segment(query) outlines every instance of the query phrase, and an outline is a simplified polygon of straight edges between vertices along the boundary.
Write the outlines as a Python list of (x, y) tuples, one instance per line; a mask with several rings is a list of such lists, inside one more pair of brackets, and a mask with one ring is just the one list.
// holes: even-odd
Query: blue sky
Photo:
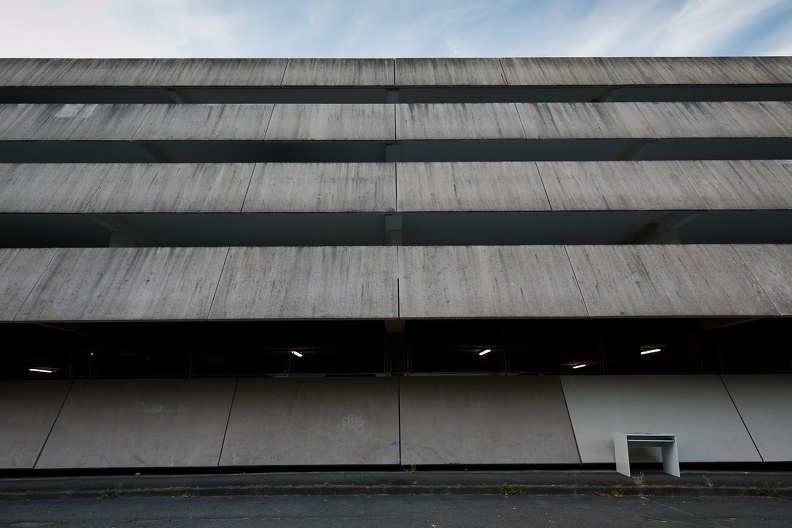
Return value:
[(0, 33), (0, 56), (9, 57), (493, 57), (516, 56), (679, 56), (792, 55), (792, 0), (402, 0), (398, 1), (358, 0), (1, 0), (3, 29)]

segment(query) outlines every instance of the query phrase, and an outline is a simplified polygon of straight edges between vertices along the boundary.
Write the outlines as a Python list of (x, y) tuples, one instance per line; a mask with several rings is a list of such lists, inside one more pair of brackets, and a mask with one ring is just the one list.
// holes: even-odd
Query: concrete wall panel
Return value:
[(579, 317), (588, 315), (563, 246), (405, 246), (399, 248), (399, 261), (400, 279), (399, 286), (400, 316), (405, 318), (476, 317)]
[(464, 163), (401, 163), (397, 164), (398, 192), (398, 211), (541, 211), (550, 209), (546, 194), (534, 162), (468, 162)]
[(281, 85), (290, 87), (299, 86), (392, 86), (394, 82), (394, 68), (393, 59), (342, 59), (338, 58), (326, 59), (289, 59)]
[(14, 136), (9, 136), (5, 133), (10, 130), (14, 132), (13, 128), (15, 127), (17, 122), (33, 105), (27, 104), (0, 104), (0, 141)]
[(76, 59), (41, 59), (19, 58), (2, 58), (0, 62), (0, 86), (7, 87), (44, 86), (57, 85), (57, 80), (74, 66)]
[(72, 381), (3, 381), (0, 385), (0, 456), (0, 469), (32, 469), (40, 453), (65, 400), (71, 386)]
[(399, 411), (397, 378), (294, 378), (289, 379), (240, 379), (233, 405), (220, 463), (224, 466), (254, 465), (399, 464)]
[(558, 378), (554, 376), (539, 377), (408, 377), (400, 379), (400, 418), (402, 441), (402, 464), (579, 464), (580, 461)]
[(263, 140), (273, 109), (272, 104), (179, 104), (180, 105), (151, 105), (151, 109), (134, 135), (134, 140), (139, 141), (166, 140)]
[(7, 213), (81, 213), (90, 199), (96, 191), (110, 169), (111, 164), (0, 164), (0, 188), (4, 189), (0, 197), (0, 211)]
[(84, 208), (84, 212), (127, 213), (211, 213), (228, 212), (237, 213), (241, 210), (254, 168), (253, 164), (230, 163), (226, 164), (114, 164), (89, 202)]
[[(560, 376), (582, 463), (615, 463), (613, 439), (613, 432), (655, 432), (676, 434), (680, 462), (756, 462), (761, 460), (742, 421), (718, 376), (641, 375), (637, 376)], [(631, 449), (631, 461), (660, 461), (659, 449), (639, 449)]]
[(732, 246), (724, 245), (644, 245), (615, 246), (567, 246), (568, 253), (589, 312), (593, 317), (636, 316), (729, 316), (778, 315), (777, 311)]
[(44, 272), (57, 251), (56, 249), (0, 249), (0, 300), (0, 321), (11, 321), (23, 304)]
[(767, 209), (792, 209), (792, 165), (777, 161), (752, 160), (748, 161), (677, 161), (676, 163), (695, 190), (702, 197), (708, 209), (746, 210)]
[(607, 65), (607, 59), (591, 57), (553, 58), (527, 58), (500, 58), (509, 86), (579, 86), (602, 85), (606, 86), (618, 84), (616, 77)]
[(180, 67), (175, 70), (169, 85), (179, 87), (225, 86), (230, 87), (273, 87), (280, 86), (286, 67), (287, 59), (229, 59), (184, 59), (180, 61)]
[(154, 467), (204, 467), (218, 465), (235, 386), (236, 379), (144, 379), (140, 380), (77, 380), (42, 452), (37, 468), (43, 469), (70, 468)]
[(396, 59), (396, 85), (401, 86), (501, 86), (507, 84), (505, 75), (498, 59), (490, 58), (463, 58), (449, 59), (427, 58), (411, 58), (407, 59)]
[(394, 318), (398, 316), (396, 282), (396, 247), (339, 247), (265, 247), (231, 248), (210, 314), (211, 319), (335, 319), (358, 318)]
[[(792, 445), (789, 425), (792, 421), (792, 407), (789, 403), (792, 399), (792, 377), (788, 374), (776, 375), (722, 375), (723, 381), (764, 462), (787, 462), (792, 460)], [(747, 355), (752, 352), (746, 349)]]
[(734, 247), (752, 274), (759, 283), (766, 294), (772, 301), (779, 313), (783, 315), (792, 315), (792, 263), (792, 245), (750, 244), (736, 245)]
[(674, 162), (661, 161), (655, 162), (625, 162), (538, 162), (537, 166), (553, 210), (570, 211), (616, 210), (621, 211), (642, 210), (686, 210), (705, 209), (704, 203)]
[(479, 104), (463, 103), (456, 104), (401, 104), (396, 107), (397, 114), (396, 135), (399, 140), (446, 140), (525, 139), (525, 132), (513, 103), (500, 104), (486, 103)]
[(682, 85), (715, 84), (728, 85), (736, 83), (749, 83), (754, 82), (750, 77), (741, 73), (740, 66), (732, 60), (718, 57), (616, 57), (602, 59), (613, 72), (617, 80), (616, 84), (624, 86), (639, 85)]
[(244, 205), (244, 212), (393, 212), (396, 207), (396, 179), (394, 163), (263, 163), (256, 166)]
[(391, 141), (395, 139), (394, 124), (394, 106), (382, 104), (352, 104), (348, 105), (332, 104), (313, 105), (305, 104), (280, 104), (275, 106), (265, 140), (272, 141), (290, 140), (295, 141)]
[(766, 108), (760, 103), (752, 102), (683, 102), (681, 103), (634, 103), (660, 138), (741, 138), (786, 137), (784, 132), (767, 111), (777, 107), (777, 102)]
[(9, 141), (35, 140), (40, 141), (59, 141), (63, 140), (80, 141), (102, 140), (107, 141), (129, 141), (153, 105), (133, 104), (30, 104), (28, 105), (9, 105), (23, 110), (12, 126), (0, 134), (0, 140)]
[(792, 137), (792, 102), (788, 101), (764, 101), (756, 104), (761, 107), (784, 132), (784, 137), (788, 138)]
[(216, 248), (88, 248), (60, 249), (15, 318), (16, 321), (64, 321), (206, 319), (229, 248)]
[(590, 139), (613, 138), (653, 138), (657, 136), (634, 103), (521, 103), (516, 105), (526, 132), (528, 139)]
[(180, 59), (73, 59), (69, 64), (61, 66), (62, 72), (52, 84), (59, 86), (120, 86), (129, 87), (142, 86), (170, 86), (175, 72), (185, 66), (185, 62)]

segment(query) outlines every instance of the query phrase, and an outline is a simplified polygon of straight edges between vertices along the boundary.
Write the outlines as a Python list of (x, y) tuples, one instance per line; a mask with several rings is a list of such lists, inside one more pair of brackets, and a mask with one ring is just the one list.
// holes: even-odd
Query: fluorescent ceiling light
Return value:
[(652, 348), (654, 349), (650, 349), (641, 351), (641, 355), (644, 355), (656, 353), (661, 351), (661, 349), (659, 348)]
[(579, 364), (572, 366), (573, 369), (577, 369), (586, 367), (588, 365), (584, 364)]
[(482, 356), (487, 354), (492, 351), (491, 350), (491, 349), (485, 349), (478, 353), (480, 354), (478, 355)]
[(42, 368), (29, 368), (29, 371), (32, 372), (42, 373), (46, 373), (51, 374), (49, 373), (53, 373), (56, 371), (54, 369)]
[(299, 357), (303, 357), (303, 355), (299, 352), (295, 350), (292, 350), (291, 353), (296, 356)]

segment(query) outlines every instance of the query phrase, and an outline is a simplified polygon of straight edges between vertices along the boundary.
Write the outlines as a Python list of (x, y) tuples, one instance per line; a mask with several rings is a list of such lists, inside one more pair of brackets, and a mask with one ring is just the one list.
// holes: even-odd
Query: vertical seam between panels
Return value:
[(568, 403), (563, 383), (560, 374), (557, 378), (561, 391), (562, 397), (564, 401), (568, 422), (570, 427), (577, 452), (580, 464), (583, 464), (582, 456), (576, 433), (574, 425), (572, 421)]
[(230, 422), (231, 413), (233, 412), (233, 407), (238, 387), (239, 378), (236, 378), (229, 408), (228, 412), (227, 421), (224, 432), (219, 455), (217, 463), (217, 467), (220, 467), (221, 463), (226, 440), (229, 426)]
[(546, 187), (542, 173), (539, 167), (538, 162), (534, 161), (533, 163), (535, 167), (544, 191), (548, 204), (550, 211), (554, 211), (553, 205), (549, 197), (549, 194)]
[(244, 210), (250, 188), (252, 184), (252, 178), (259, 163), (253, 163), (248, 184), (240, 208), (239, 213), (241, 214)]
[(39, 462), (44, 450), (46, 447), (51, 435), (67, 401), (74, 386), (75, 381), (71, 379), (71, 383), (62, 403), (56, 415), (38, 454), (32, 468), (35, 469)]
[(721, 374), (718, 374), (718, 377), (721, 382), (723, 387), (730, 399), (730, 400), (742, 423), (746, 432), (751, 440), (754, 447), (761, 461), (764, 462), (764, 459), (755, 441), (742, 416), (742, 415), (725, 383)]
[(19, 313), (27, 303), (29, 299), (33, 292), (36, 288), (41, 279), (50, 267), (53, 261), (58, 254), (64, 250), (64, 248), (55, 248), (52, 256), (49, 260), (47, 264), (39, 275), (35, 282), (27, 294), (12, 318), (9, 320), (13, 321), (17, 321)]
[(207, 313), (206, 319), (211, 321), (211, 315), (216, 297), (227, 263), (230, 253), (232, 247), (226, 247), (226, 254), (223, 265), (217, 279), (215, 290)]
[(760, 289), (765, 298), (770, 302), (770, 304), (776, 313), (775, 315), (783, 316), (782, 312), (779, 307), (770, 296), (762, 285), (761, 281), (756, 276), (751, 268), (745, 260), (738, 249), (737, 249), (735, 244), (728, 244), (734, 252), (736, 256), (742, 264), (744, 268)]
[(567, 257), (579, 292), (584, 305), (584, 307), (588, 316), (591, 317), (591, 313), (587, 305), (586, 299), (583, 293), (581, 288), (579, 279), (577, 277), (576, 271), (572, 262), (566, 245), (563, 245), (564, 250)]

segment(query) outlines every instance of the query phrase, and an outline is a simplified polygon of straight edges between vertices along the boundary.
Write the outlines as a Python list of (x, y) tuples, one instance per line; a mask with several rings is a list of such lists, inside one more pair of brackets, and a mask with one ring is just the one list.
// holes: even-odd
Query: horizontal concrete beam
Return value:
[(317, 213), (450, 211), (455, 212), (534, 211), (601, 211), (792, 210), (792, 164), (781, 161), (749, 161), (481, 162), (324, 163), (210, 163), (80, 164), (0, 164), (0, 213), (80, 213), (84, 214), (159, 213)]
[(0, 59), (0, 86), (37, 86), (154, 87), (171, 86), (198, 87), (359, 86), (453, 86), (578, 86), (691, 85), (776, 84), (792, 82), (792, 60), (788, 57), (708, 57), (674, 58), (651, 57), (647, 58), (565, 58), (385, 59)]
[(751, 317), (791, 315), (792, 291), (787, 285), (792, 252), (790, 245), (710, 245), (498, 246), (311, 247), (14, 249), (0, 249), (0, 262), (6, 271), (0, 277), (0, 291), (7, 292), (5, 320), (37, 321), (289, 319), (358, 319), (512, 317)]
[(789, 138), (792, 134), (792, 103), (771, 101), (767, 102), (616, 103), (493, 103), (407, 104), (394, 105), (380, 104), (229, 104), (219, 105), (81, 104), (0, 104), (0, 141), (310, 141), (344, 141), (509, 140), (598, 139), (775, 138)]

